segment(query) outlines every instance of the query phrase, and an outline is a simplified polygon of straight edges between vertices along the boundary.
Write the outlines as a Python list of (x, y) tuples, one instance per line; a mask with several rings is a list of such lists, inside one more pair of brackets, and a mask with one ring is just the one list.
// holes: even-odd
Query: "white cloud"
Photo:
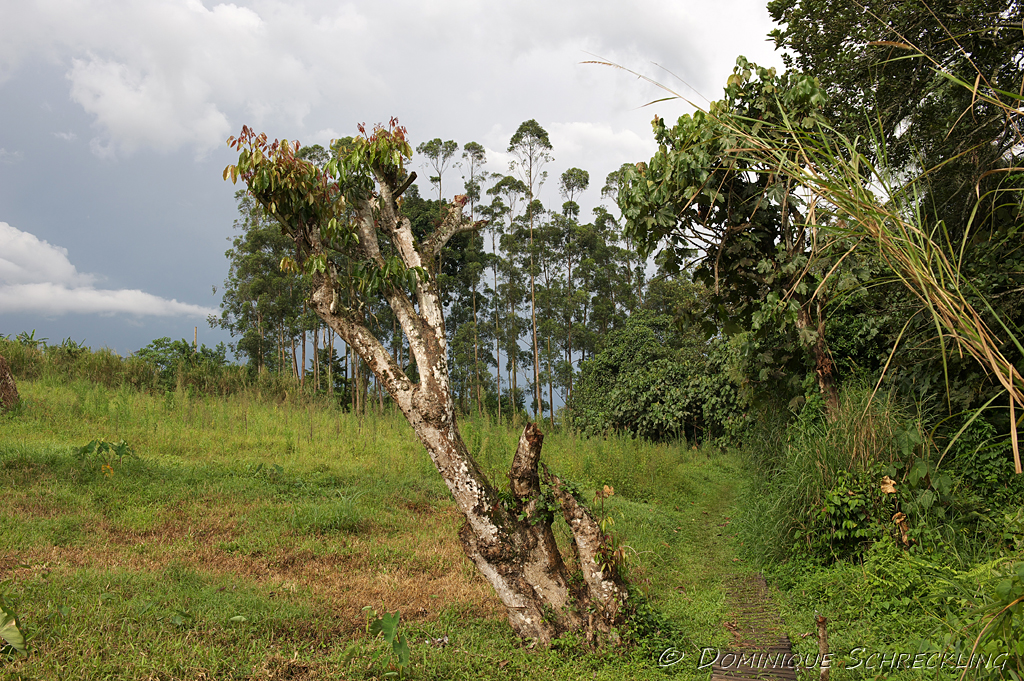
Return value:
[[(552, 145), (562, 153), (582, 162), (584, 169), (610, 165), (615, 169), (622, 163), (651, 157), (657, 148), (652, 138), (643, 138), (632, 130), (613, 130), (610, 125), (585, 122), (552, 123), (549, 134)], [(592, 182), (598, 179), (591, 177)]]
[(95, 288), (97, 276), (79, 272), (68, 258), (68, 250), (39, 239), (35, 235), (19, 230), (5, 222), (0, 223), (0, 313), (30, 312), (45, 315), (60, 315), (70, 313), (103, 314), (126, 313), (138, 316), (193, 316), (204, 317), (217, 312), (213, 309), (166, 299), (138, 290), (116, 290)]
[(307, 139), (302, 141), (305, 144), (319, 144), (325, 147), (328, 147), (331, 141), (337, 139), (344, 137), (344, 136), (335, 131), (333, 127), (329, 127), (315, 132)]
[(93, 152), (103, 156), (112, 154), (115, 147), (130, 154), (142, 145), (164, 152), (173, 151), (181, 146), (190, 146), (202, 153), (228, 137), (229, 125), (226, 117), (214, 103), (205, 101), (204, 88), (199, 84), (176, 83), (114, 61), (90, 55), (86, 60), (75, 59), (67, 78), (72, 81), (71, 98), (95, 116), (98, 124), (108, 135), (92, 140)]
[(0, 313), (34, 313), (42, 315), (60, 315), (71, 313), (109, 315), (119, 313), (125, 313), (137, 316), (156, 316), (160, 317), (179, 316), (206, 317), (217, 312), (213, 309), (158, 297), (139, 290), (111, 290), (82, 287), (70, 288), (64, 285), (53, 283), (6, 285), (0, 283)]
[(7, 149), (0, 147), (0, 163), (13, 164), (22, 160), (23, 156), (22, 152), (18, 151), (8, 151)]
[(258, 126), (269, 120), (285, 123), (293, 129), (301, 126), (313, 107), (322, 101), (324, 91), (341, 98), (374, 91), (357, 56), (357, 46), (370, 38), (359, 31), (366, 25), (353, 7), (336, 8), (312, 17), (300, 6), (279, 2), (259, 3), (260, 11), (231, 4), (218, 4), (209, 9), (197, 0), (156, 0), (142, 4), (120, 0), (91, 0), (80, 4), (107, 19), (101, 23), (87, 17), (76, 31), (67, 18), (47, 17), (55, 26), (55, 50), (70, 57), (70, 98), (92, 116), (99, 134), (90, 143), (94, 153), (101, 156), (127, 155), (143, 147), (167, 153), (185, 147), (201, 156), (222, 145), (229, 134), (236, 133), (241, 121)]
[(59, 139), (70, 142), (77, 139), (77, 134), (72, 131), (66, 132), (54, 132), (53, 135)]
[(95, 276), (80, 273), (68, 259), (68, 251), (61, 247), (52, 245), (30, 233), (21, 231), (5, 222), (0, 222), (0, 283), (11, 285), (31, 284), (50, 282), (75, 286), (88, 286), (95, 282)]

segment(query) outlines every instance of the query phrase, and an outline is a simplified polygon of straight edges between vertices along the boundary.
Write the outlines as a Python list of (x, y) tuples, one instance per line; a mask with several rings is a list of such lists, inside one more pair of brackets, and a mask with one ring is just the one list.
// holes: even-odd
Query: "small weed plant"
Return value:
[(405, 678), (405, 671), (410, 665), (410, 650), (405, 635), (399, 632), (400, 613), (397, 611), (393, 613), (385, 613), (379, 617), (372, 607), (367, 606), (363, 609), (367, 615), (367, 635), (374, 638), (382, 636), (387, 646), (373, 657), (373, 662), (387, 654), (389, 649), (393, 657), (390, 666), (394, 668), (385, 674), (385, 677)]
[(5, 583), (0, 584), (0, 654), (9, 655), (27, 656), (27, 646), (26, 637), (19, 618), (12, 605), (5, 596)]
[(614, 487), (605, 484), (600, 490), (596, 491), (594, 502), (600, 504), (599, 515), (599, 526), (603, 536), (603, 540), (598, 552), (597, 562), (602, 571), (611, 574), (616, 574), (625, 565), (625, 547), (621, 545), (618, 537), (611, 529), (614, 524), (614, 520), (610, 512), (606, 512), (604, 503), (606, 499), (614, 495)]
[(123, 440), (113, 442), (102, 440), (94, 440), (76, 450), (75, 456), (82, 465), (88, 465), (92, 462), (99, 462), (101, 471), (105, 477), (112, 477), (114, 473), (114, 464), (119, 465), (123, 463), (124, 458), (134, 456), (134, 450)]

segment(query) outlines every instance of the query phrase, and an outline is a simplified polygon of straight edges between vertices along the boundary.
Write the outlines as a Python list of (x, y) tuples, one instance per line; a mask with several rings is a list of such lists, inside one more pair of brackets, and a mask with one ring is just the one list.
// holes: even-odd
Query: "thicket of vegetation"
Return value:
[(108, 348), (92, 349), (69, 338), (57, 343), (48, 343), (49, 339), (35, 338), (35, 331), (0, 337), (0, 356), (4, 356), (17, 379), (46, 379), (61, 382), (84, 380), (111, 388), (126, 387), (157, 394), (180, 389), (199, 394), (224, 396), (252, 389), (266, 398), (283, 396), (288, 390), (295, 388), (291, 376), (277, 374), (253, 374), (243, 365), (230, 364), (227, 359), (227, 350), (222, 343), (212, 349), (204, 345), (197, 348), (186, 340), (156, 339), (129, 357), (122, 357)]
[(842, 10), (818, 0), (777, 0), (768, 7), (782, 27), (773, 34), (791, 68), (783, 75), (739, 59), (721, 100), (674, 123), (654, 120), (659, 153), (625, 172), (619, 197), (629, 237), (672, 271), (689, 269), (707, 287), (720, 330), (742, 347), (736, 369), (755, 426), (745, 445), (757, 474), (745, 500), (744, 543), (751, 557), (790, 590), (793, 607), (819, 611), (833, 622), (834, 643), (851, 648), (867, 638), (894, 649), (1004, 652), (1005, 668), (970, 670), (971, 677), (1019, 678), (1024, 668), (1024, 565), (1021, 554), (1024, 505), (1018, 437), (1024, 414), (1022, 306), (1024, 302), (1023, 177), (1020, 172), (1021, 8), (1018, 3), (854, 3)]

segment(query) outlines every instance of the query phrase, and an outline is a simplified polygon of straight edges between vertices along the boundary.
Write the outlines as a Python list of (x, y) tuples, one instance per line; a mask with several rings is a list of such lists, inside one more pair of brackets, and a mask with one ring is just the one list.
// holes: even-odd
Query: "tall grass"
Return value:
[[(854, 533), (847, 542), (836, 542), (834, 521), (857, 523), (858, 527), (846, 527), (848, 531), (876, 532), (870, 525), (887, 526), (891, 520), (875, 508), (881, 476), (907, 470), (921, 452), (918, 446), (923, 440), (916, 421), (897, 400), (894, 390), (875, 396), (871, 386), (862, 382), (845, 385), (839, 404), (826, 419), (814, 404), (804, 409), (797, 420), (786, 426), (778, 407), (765, 406), (757, 421), (758, 432), (747, 441), (750, 460), (757, 472), (744, 496), (744, 537), (754, 555), (766, 562), (786, 560), (794, 554), (816, 557), (850, 549), (864, 548), (879, 535)], [(857, 497), (865, 506), (862, 522), (855, 516), (847, 517), (832, 496), (837, 494)]]

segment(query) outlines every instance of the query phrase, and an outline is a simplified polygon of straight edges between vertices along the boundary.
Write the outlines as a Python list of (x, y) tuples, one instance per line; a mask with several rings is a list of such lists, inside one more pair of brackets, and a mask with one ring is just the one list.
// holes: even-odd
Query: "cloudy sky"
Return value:
[[(535, 117), (550, 133), (555, 161), (547, 167), (554, 178), (571, 166), (590, 171), (592, 187), (581, 202), (586, 210), (597, 203), (605, 175), (623, 163), (648, 159), (654, 150), (649, 123), (655, 114), (672, 119), (691, 108), (680, 100), (642, 107), (664, 93), (620, 70), (581, 63), (597, 55), (665, 82), (697, 103), (717, 97), (739, 53), (765, 65), (781, 65), (766, 35), (772, 26), (762, 0), (571, 0), (364, 2), (258, 0), (225, 5), (209, 0), (0, 0), (0, 336), (34, 330), (54, 343), (68, 337), (127, 355), (158, 337), (191, 338), (195, 325), (204, 344), (230, 340), (226, 333), (209, 328), (205, 317), (217, 311), (228, 266), (224, 254), (233, 233), (235, 187), (220, 180), (223, 167), (234, 160), (224, 142), (245, 123), (270, 135), (316, 144), (356, 132), (356, 125), (398, 117), (416, 143), (437, 137), (482, 143), (489, 151), (488, 171), (507, 172), (505, 150), (519, 123)], [(551, 181), (538, 198), (554, 206), (561, 201)], [(462, 188), (459, 169), (445, 174), (445, 187)]]

